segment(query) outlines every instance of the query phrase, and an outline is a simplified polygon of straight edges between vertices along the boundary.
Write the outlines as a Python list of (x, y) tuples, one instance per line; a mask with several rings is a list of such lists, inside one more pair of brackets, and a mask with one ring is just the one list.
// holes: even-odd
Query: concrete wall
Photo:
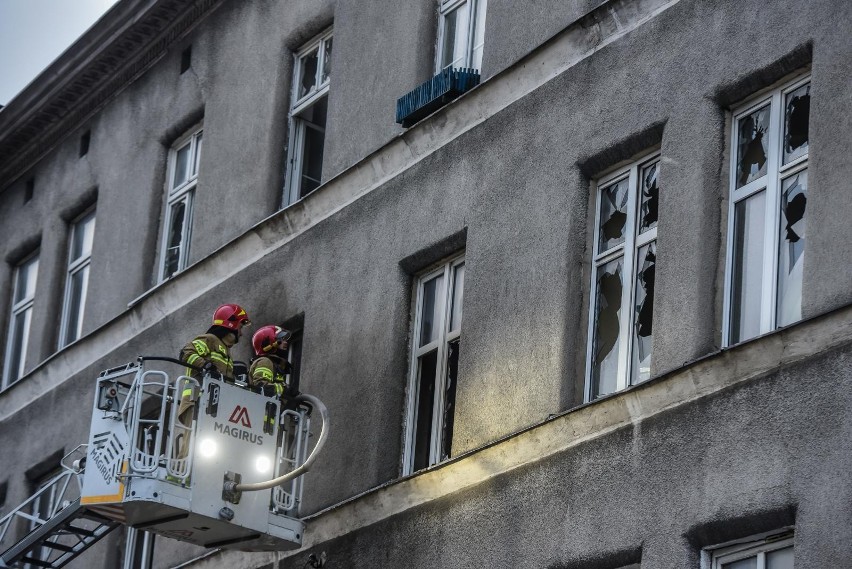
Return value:
[[(3, 441), (29, 440), (36, 431), (46, 444), (0, 446), (0, 464), (10, 464), (8, 506), (27, 495), (21, 473), (53, 452), (85, 440), (91, 385), (97, 371), (144, 354), (173, 355), (186, 340), (206, 328), (210, 312), (221, 302), (241, 302), (258, 325), (304, 314), (303, 389), (327, 402), (337, 427), (307, 481), (305, 512), (314, 513), (400, 476), (413, 281), (452, 242), (466, 254), (465, 305), (453, 452), (471, 451), (582, 403), (590, 279), (590, 180), (637, 153), (660, 147), (662, 156), (653, 374), (660, 375), (716, 350), (721, 342), (721, 284), (728, 191), (726, 108), (810, 64), (814, 97), (810, 134), (810, 194), (804, 306), (807, 317), (850, 303), (849, 199), (844, 194), (852, 165), (846, 158), (851, 100), (847, 93), (851, 9), (841, 2), (725, 2), (614, 0), (577, 22), (582, 6), (566, 6), (544, 27), (548, 7), (534, 3), (528, 20), (510, 15), (510, 3), (491, 2), (486, 26), (485, 85), (397, 138), (391, 101), (429, 74), (434, 5), (425, 1), (397, 10), (389, 4), (227, 2), (81, 130), (93, 131), (89, 156), (78, 159), (76, 133), (35, 169), (36, 198), (22, 206), (22, 182), (4, 192), (0, 223), (25, 227), (0, 244), (0, 256), (13, 263), (41, 238), (42, 261), (28, 368), (53, 354), (67, 243), (63, 220), (97, 191), (97, 228), (85, 332), (109, 325), (37, 369), (31, 382), (0, 395), (9, 404), (1, 422)], [(580, 448), (327, 544), (337, 566), (527, 566), (572, 567), (584, 559), (608, 568), (642, 561), (644, 568), (693, 564), (705, 530), (718, 520), (765, 520), (740, 526), (808, 524), (820, 517), (836, 534), (797, 533), (797, 553), (813, 567), (850, 559), (844, 515), (824, 490), (847, 467), (846, 348), (825, 356), (620, 431)], [(325, 175), (339, 178), (298, 205), (252, 228), (279, 206), (292, 58), (287, 53), (333, 22), (336, 31)], [(205, 133), (191, 256), (198, 266), (148, 295), (127, 313), (124, 306), (152, 286), (163, 209), (165, 156), (170, 143), (203, 117)], [(168, 567), (200, 551), (160, 541), (157, 567)], [(224, 266), (233, 239), (230, 250), (253, 255), (238, 273)], [(180, 50), (192, 43), (193, 69), (179, 76)], [(113, 329), (116, 341), (79, 366), (90, 346), (102, 346)], [(94, 552), (107, 567), (116, 539)], [(0, 294), (9, 295), (10, 265), (0, 274)], [(429, 145), (455, 124), (465, 124), (441, 144)], [(396, 160), (405, 167), (385, 176), (381, 165)], [(249, 360), (247, 341), (235, 349), (238, 359)], [(564, 27), (542, 48), (511, 64)], [(375, 63), (389, 53), (388, 73)], [(372, 171), (375, 187), (358, 185)]]

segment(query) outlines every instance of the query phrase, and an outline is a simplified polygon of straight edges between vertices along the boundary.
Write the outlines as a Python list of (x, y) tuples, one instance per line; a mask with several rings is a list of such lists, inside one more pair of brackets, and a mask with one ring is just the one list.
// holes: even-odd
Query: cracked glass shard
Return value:
[(631, 384), (642, 382), (650, 378), (651, 356), (653, 345), (653, 313), (655, 278), (656, 243), (652, 242), (640, 248), (637, 259), (638, 270), (636, 278), (633, 331), (632, 373)]
[(767, 148), (770, 113), (770, 106), (766, 105), (739, 120), (738, 131), (737, 178), (737, 187), (741, 187), (765, 175), (767, 171)]
[(613, 392), (617, 389), (619, 350), (619, 337), (622, 295), (622, 278), (623, 258), (618, 258), (598, 268), (597, 278), (594, 329), (594, 342), (592, 352), (592, 380), (593, 398)]
[(624, 242), (625, 228), (627, 217), (628, 180), (624, 179), (604, 188), (600, 193), (600, 225), (598, 231), (598, 252), (604, 252)]
[(658, 212), (658, 197), (659, 192), (658, 181), (658, 168), (659, 162), (656, 162), (643, 169), (641, 180), (640, 230), (640, 234), (657, 226)]
[(765, 192), (761, 191), (735, 204), (734, 221), (734, 245), (731, 299), (730, 344), (737, 343), (757, 336), (760, 332), (761, 308), (764, 288), (763, 283)]
[(299, 83), (299, 94), (298, 98), (300, 99), (316, 89), (316, 85), (318, 62), (319, 56), (317, 48), (301, 58), (301, 77)]
[(807, 170), (804, 170), (782, 181), (781, 210), (778, 261), (778, 292), (776, 314), (777, 326), (786, 326), (801, 319), (802, 281), (805, 246), (807, 191)]
[(784, 152), (783, 163), (786, 164), (806, 154), (808, 150), (809, 113), (810, 97), (810, 84), (806, 84), (791, 92), (786, 95), (785, 112)]

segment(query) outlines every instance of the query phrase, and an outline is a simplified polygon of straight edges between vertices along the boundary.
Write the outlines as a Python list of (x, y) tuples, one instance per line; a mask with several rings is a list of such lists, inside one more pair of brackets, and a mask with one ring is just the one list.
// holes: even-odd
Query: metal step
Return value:
[(0, 555), (0, 568), (21, 568), (27, 565), (49, 569), (58, 569), (63, 567), (117, 527), (119, 523), (87, 510), (77, 499)]

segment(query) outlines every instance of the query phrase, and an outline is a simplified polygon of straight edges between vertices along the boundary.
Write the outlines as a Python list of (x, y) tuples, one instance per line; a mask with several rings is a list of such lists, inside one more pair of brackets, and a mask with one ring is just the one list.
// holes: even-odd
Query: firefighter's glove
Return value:
[(209, 375), (213, 377), (220, 377), (220, 373), (216, 367), (212, 362), (206, 362), (202, 368), (205, 374)]
[(274, 385), (264, 385), (262, 386), (257, 386), (256, 389), (257, 392), (267, 397), (271, 397), (276, 395), (276, 391)]

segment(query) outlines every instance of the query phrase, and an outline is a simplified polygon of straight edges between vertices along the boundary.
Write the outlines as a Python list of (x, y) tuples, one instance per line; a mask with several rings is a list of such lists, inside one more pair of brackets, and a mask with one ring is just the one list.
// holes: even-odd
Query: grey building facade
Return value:
[[(324, 554), (326, 567), (771, 568), (852, 567), (852, 327), (852, 200), (849, 196), (852, 132), (852, 6), (840, 1), (602, 0), (466, 1), (122, 0), (0, 113), (0, 340), (3, 380), (0, 395), (0, 509), (6, 514), (56, 470), (59, 458), (87, 439), (93, 380), (100, 371), (145, 355), (174, 355), (186, 341), (204, 330), (216, 305), (232, 301), (246, 307), (256, 325), (280, 323), (299, 333), (301, 388), (326, 402), (334, 421), (329, 443), (306, 479), (302, 511), (308, 523), (303, 549), (270, 553), (211, 551), (156, 537), (152, 567), (300, 568)], [(448, 65), (479, 68), (482, 83), (406, 130), (394, 123), (395, 100)], [(69, 566), (136, 567), (120, 529)], [(234, 348), (237, 359), (250, 359), (248, 340)]]

